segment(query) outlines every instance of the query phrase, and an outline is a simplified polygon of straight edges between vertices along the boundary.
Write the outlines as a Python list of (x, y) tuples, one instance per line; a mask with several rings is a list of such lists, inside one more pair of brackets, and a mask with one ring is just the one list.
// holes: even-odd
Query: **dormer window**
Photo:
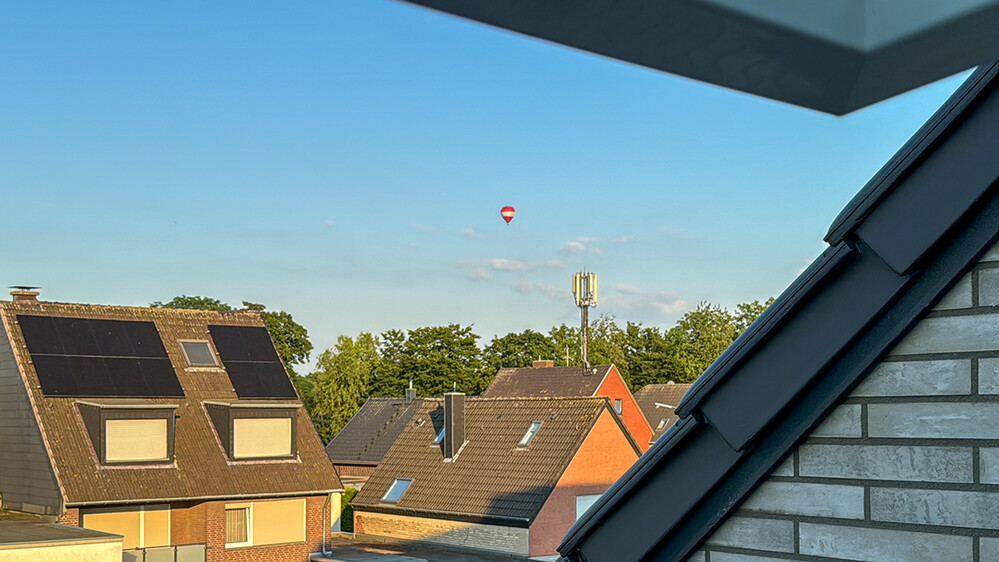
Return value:
[(98, 402), (80, 401), (78, 407), (100, 463), (105, 465), (169, 463), (173, 461), (176, 404), (148, 403), (129, 401), (113, 402)]
[(401, 497), (411, 484), (412, 480), (410, 479), (404, 479), (396, 478), (381, 499), (382, 502), (393, 503), (397, 503)]
[(217, 367), (218, 365), (214, 354), (208, 342), (203, 340), (180, 340), (179, 342), (189, 367)]
[(298, 404), (250, 402), (214, 402), (205, 402), (205, 407), (227, 456), (232, 461), (276, 459), (294, 459), (297, 453), (296, 425)]
[(517, 445), (520, 448), (526, 448), (530, 443), (534, 437), (543, 422), (537, 421), (533, 421)]
[(434, 441), (434, 444), (440, 444), (444, 438), (445, 430), (442, 426), (442, 428), (438, 433)]

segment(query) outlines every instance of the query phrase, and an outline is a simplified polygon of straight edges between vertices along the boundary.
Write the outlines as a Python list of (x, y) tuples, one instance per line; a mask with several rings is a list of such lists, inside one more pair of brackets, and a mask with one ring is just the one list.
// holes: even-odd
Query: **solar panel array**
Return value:
[(296, 399), (297, 395), (265, 327), (230, 326), (208, 326), (211, 336), (234, 388), (239, 398), (269, 398)]
[(50, 396), (96, 397), (101, 396), (142, 397), (184, 397), (184, 392), (153, 322), (127, 321), (23, 315), (17, 315), (18, 321), (44, 394)]

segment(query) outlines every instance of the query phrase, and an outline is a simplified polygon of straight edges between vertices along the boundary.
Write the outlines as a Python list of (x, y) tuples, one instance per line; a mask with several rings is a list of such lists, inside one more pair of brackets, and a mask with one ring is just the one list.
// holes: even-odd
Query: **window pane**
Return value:
[(292, 455), (292, 418), (238, 418), (233, 421), (233, 458), (263, 458), (284, 457)]
[(111, 419), (105, 421), (105, 457), (108, 462), (138, 462), (162, 460), (168, 460), (167, 433), (167, 419)]
[(248, 520), (249, 508), (238, 508), (236, 509), (226, 509), (226, 544), (242, 544), (248, 542)]
[(190, 366), (217, 366), (215, 358), (207, 342), (201, 341), (183, 341), (181, 344)]
[(397, 502), (411, 483), (411, 479), (395, 479), (393, 483), (383, 497), (381, 501), (388, 502)]
[(531, 441), (538, 430), (542, 422), (537, 422), (532, 422), (530, 426), (518, 444), (519, 447), (524, 447), (528, 446)]
[(595, 495), (582, 495), (576, 497), (576, 519), (578, 520), (601, 496), (599, 493)]
[(260, 502), (254, 502), (252, 522), (253, 530), (253, 545), (260, 545), (305, 542), (306, 538), (306, 499)]
[(614, 405), (616, 413), (621, 414), (622, 410), (622, 400), (620, 399), (615, 399)]

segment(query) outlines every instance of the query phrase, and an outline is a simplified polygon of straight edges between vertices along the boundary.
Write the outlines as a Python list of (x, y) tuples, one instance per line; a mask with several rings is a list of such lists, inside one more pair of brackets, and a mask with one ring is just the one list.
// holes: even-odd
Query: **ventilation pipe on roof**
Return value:
[(444, 425), (443, 448), (445, 461), (451, 461), (457, 456), (465, 442), (465, 410), (464, 406), (465, 400), (465, 394), (460, 392), (449, 392), (444, 394)]
[(409, 381), (409, 387), (405, 391), (405, 403), (408, 404), (412, 403), (416, 396), (415, 388), (414, 390), (412, 380), (411, 378)]
[(41, 287), (25, 286), (11, 286), (10, 289), (15, 289), (10, 292), (13, 302), (28, 303), (39, 303), (38, 298), (39, 292), (35, 289), (39, 289)]

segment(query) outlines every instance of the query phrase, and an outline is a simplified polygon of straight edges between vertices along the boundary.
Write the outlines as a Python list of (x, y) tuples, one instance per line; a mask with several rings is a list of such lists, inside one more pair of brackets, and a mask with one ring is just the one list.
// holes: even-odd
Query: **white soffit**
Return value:
[(999, 57), (999, 0), (406, 0), (406, 1), (517, 32), (621, 60), (828, 113), (843, 114)]

